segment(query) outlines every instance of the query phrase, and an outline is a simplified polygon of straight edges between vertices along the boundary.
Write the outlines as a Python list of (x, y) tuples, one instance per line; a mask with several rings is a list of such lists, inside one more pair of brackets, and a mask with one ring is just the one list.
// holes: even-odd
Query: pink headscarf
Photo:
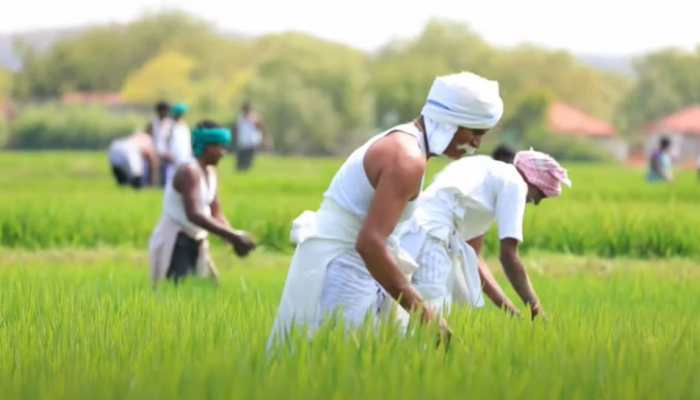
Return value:
[(547, 154), (530, 149), (527, 151), (521, 151), (516, 154), (514, 160), (514, 165), (524, 174), (527, 181), (538, 188), (548, 197), (556, 197), (560, 195), (562, 190), (561, 185), (562, 183), (569, 187), (573, 186), (568, 176), (567, 171), (553, 158)]

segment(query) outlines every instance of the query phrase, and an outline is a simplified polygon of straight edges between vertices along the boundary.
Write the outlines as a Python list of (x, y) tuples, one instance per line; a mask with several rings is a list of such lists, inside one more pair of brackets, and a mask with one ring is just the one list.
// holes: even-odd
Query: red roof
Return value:
[(672, 133), (685, 134), (700, 135), (700, 105), (694, 105), (680, 110), (659, 120), (648, 125), (646, 130), (648, 134), (661, 133)]
[(0, 118), (9, 119), (11, 119), (15, 114), (15, 109), (13, 103), (9, 100), (4, 99), (0, 98)]
[(616, 136), (616, 130), (612, 125), (605, 121), (596, 118), (587, 114), (586, 113), (571, 106), (560, 102), (554, 102), (549, 108), (547, 114), (547, 127), (549, 131), (556, 134), (589, 137), (609, 137)]

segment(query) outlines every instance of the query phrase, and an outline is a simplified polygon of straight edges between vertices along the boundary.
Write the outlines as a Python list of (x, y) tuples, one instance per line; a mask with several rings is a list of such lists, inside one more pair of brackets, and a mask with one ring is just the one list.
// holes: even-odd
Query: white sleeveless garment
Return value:
[[(164, 207), (164, 214), (174, 221), (180, 226), (182, 231), (195, 240), (201, 240), (207, 237), (208, 232), (190, 221), (187, 217), (182, 194), (174, 189), (173, 180), (167, 184), (165, 191), (163, 207)], [(197, 209), (206, 215), (211, 215), (211, 205), (216, 197), (217, 187), (217, 178), (213, 168), (207, 168), (206, 175), (197, 161), (192, 161), (188, 164), (193, 164), (197, 170), (201, 173), (200, 185), (199, 190), (200, 194)]]

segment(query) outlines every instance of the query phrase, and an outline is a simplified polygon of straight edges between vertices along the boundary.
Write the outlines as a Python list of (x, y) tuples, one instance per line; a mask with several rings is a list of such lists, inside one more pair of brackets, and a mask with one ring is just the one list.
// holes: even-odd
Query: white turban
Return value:
[(426, 103), (422, 110), (422, 114), (440, 123), (448, 123), (467, 128), (482, 129), (489, 129), (496, 125), (503, 113), (503, 103), (499, 93), (498, 82), (485, 79), (475, 74), (467, 72), (462, 73), (438, 77), (434, 81), (429, 93)]
[(489, 129), (496, 125), (503, 113), (503, 103), (499, 93), (499, 82), (488, 80), (470, 72), (461, 73), (437, 77), (434, 81), (422, 110), (431, 152), (435, 154), (443, 153), (452, 139), (458, 127), (463, 127), (477, 129)]

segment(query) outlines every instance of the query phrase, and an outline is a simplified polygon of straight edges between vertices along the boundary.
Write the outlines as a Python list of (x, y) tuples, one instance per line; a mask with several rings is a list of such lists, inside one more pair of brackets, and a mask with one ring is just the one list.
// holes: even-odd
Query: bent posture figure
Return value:
[[(467, 72), (436, 78), (420, 115), (415, 121), (394, 127), (374, 137), (352, 153), (335, 175), (317, 212), (307, 211), (294, 221), (292, 235), (297, 244), (268, 346), (278, 339), (282, 341), (293, 325), (302, 326), (314, 331), (326, 315), (341, 311), (348, 327), (360, 325), (367, 315), (378, 315), (388, 297), (399, 302), (403, 309), (420, 313), (423, 321), (436, 320), (434, 313), (424, 305), (420, 295), (406, 277), (416, 265), (399, 251), (398, 243), (390, 237), (397, 224), (411, 216), (414, 200), (419, 194), (428, 159), (433, 156), (443, 154), (451, 158), (458, 158), (478, 148), (483, 134), (497, 123), (501, 116), (503, 107), (496, 83)], [(442, 332), (448, 332), (446, 321), (441, 321)]]
[(517, 293), (530, 308), (533, 318), (541, 312), (541, 305), (518, 254), (518, 247), (523, 238), (523, 221), (526, 203), (538, 204), (542, 199), (560, 196), (562, 183), (571, 186), (566, 172), (551, 156), (533, 150), (518, 152), (512, 165), (483, 156), (470, 157), (451, 163), (438, 175), (430, 186), (420, 197), (413, 218), (402, 226), (399, 234), (402, 247), (418, 261), (418, 268), (412, 277), (413, 284), (436, 311), (447, 313), (452, 303), (465, 303), (475, 307), (483, 306), (482, 288), (495, 304), (515, 314), (520, 313), (500, 287), (480, 255), (485, 234), (493, 222), (497, 223), (500, 242), (500, 259), (506, 275)]
[(158, 182), (159, 172), (159, 161), (152, 138), (147, 134), (140, 131), (129, 136), (115, 140), (111, 143), (108, 151), (108, 155), (113, 174), (119, 186), (129, 185), (136, 189), (149, 185), (154, 185)]

